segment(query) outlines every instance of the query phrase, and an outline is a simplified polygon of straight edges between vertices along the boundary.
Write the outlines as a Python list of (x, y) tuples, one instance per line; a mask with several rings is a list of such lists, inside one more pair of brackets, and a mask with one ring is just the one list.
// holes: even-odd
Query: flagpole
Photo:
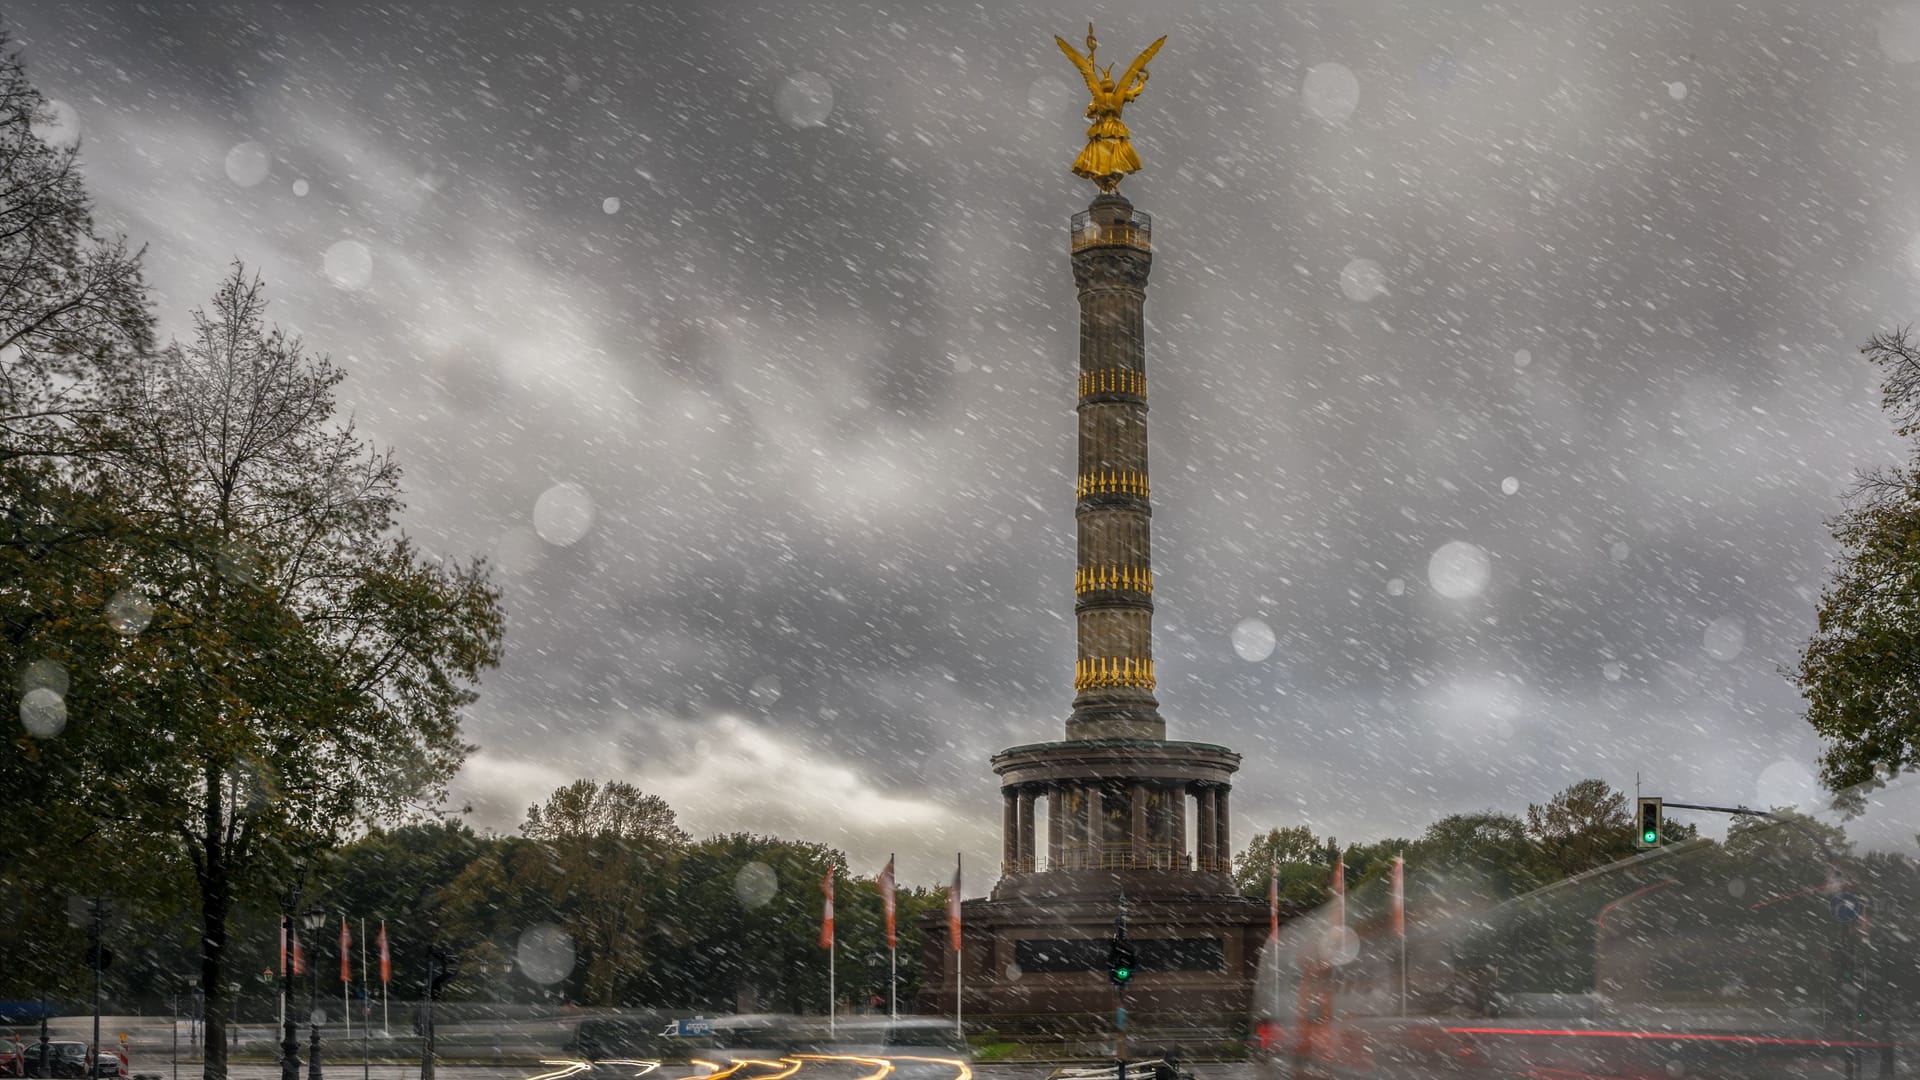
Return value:
[(1404, 852), (1396, 858), (1396, 874), (1398, 886), (1399, 911), (1398, 920), (1400, 961), (1401, 1003), (1401, 1014), (1404, 1019), (1408, 1014), (1407, 937), (1405, 919), (1405, 875)]
[(350, 998), (351, 954), (351, 945), (348, 935), (348, 923), (343, 913), (341, 933), (342, 941), (342, 996), (345, 1027), (344, 1034), (345, 1039), (350, 1041), (352, 1024)]
[[(963, 1007), (963, 954), (961, 938), (957, 933), (953, 941), (954, 951), (954, 964), (956, 984), (956, 1033), (964, 1041)], [(955, 890), (952, 902), (956, 916), (961, 910), (961, 898), (959, 894), (962, 860), (961, 853), (956, 853), (956, 867)]]
[(837, 997), (836, 984), (835, 958), (837, 954), (837, 936), (830, 941), (829, 954), (829, 1032), (830, 1038), (834, 1037), (836, 1029)]
[(390, 965), (390, 946), (383, 917), (381, 924), (382, 965), (381, 970), (382, 992), (383, 1038), (391, 1038), (388, 1007), (389, 993), (388, 989)]
[[(889, 993), (889, 1014), (890, 1022), (898, 1022), (897, 1004), (897, 942), (893, 932), (891, 907), (894, 901), (889, 895), (889, 954), (890, 970)], [(889, 873), (888, 887), (890, 894), (894, 886), (892, 870), (895, 857), (891, 852), (888, 863)]]
[(363, 1014), (363, 1080), (370, 1080), (370, 997), (367, 993), (369, 976), (371, 971), (367, 962), (367, 949), (366, 920), (364, 915), (361, 920), (362, 926), (360, 946), (362, 960)]

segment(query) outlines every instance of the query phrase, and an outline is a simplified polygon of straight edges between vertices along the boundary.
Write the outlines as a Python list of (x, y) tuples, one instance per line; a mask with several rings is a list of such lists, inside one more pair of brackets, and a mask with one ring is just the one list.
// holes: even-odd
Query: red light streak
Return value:
[(1600, 1030), (1471, 1027), (1448, 1027), (1443, 1029), (1446, 1033), (1625, 1039), (1659, 1041), (1691, 1041), (1724, 1042), (1754, 1045), (1804, 1046), (1830, 1048), (1878, 1048), (1896, 1044), (1876, 1041), (1802, 1038), (1791, 1037), (1726, 1034)]

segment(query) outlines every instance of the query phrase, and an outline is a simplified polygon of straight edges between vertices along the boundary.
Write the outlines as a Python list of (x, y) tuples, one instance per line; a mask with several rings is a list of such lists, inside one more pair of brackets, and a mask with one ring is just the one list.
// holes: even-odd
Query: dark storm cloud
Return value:
[[(37, 80), (79, 113), (89, 179), (107, 219), (143, 243), (171, 327), (236, 254), (267, 274), (282, 318), (346, 364), (358, 421), (410, 466), (410, 529), (441, 554), (490, 553), (509, 588), (511, 650), (468, 727), (483, 748), (462, 784), (482, 823), (506, 829), (545, 788), (583, 774), (632, 777), (665, 793), (697, 829), (748, 828), (826, 839), (930, 881), (955, 846), (992, 866), (997, 818), (987, 753), (1057, 734), (1069, 694), (1073, 301), (1061, 226), (1089, 194), (1068, 176), (1083, 101), (1048, 36), (1079, 34), (1086, 8), (1003, 4), (936, 11), (854, 4), (589, 5), (509, 12), (450, 5), (196, 6), (61, 2), (12, 11)], [(1831, 553), (1822, 523), (1853, 469), (1894, 455), (1855, 344), (1915, 315), (1913, 140), (1920, 74), (1905, 8), (1881, 4), (1495, 3), (1103, 7), (1103, 50), (1117, 58), (1163, 30), (1171, 39), (1130, 119), (1148, 168), (1126, 190), (1157, 222), (1150, 303), (1161, 698), (1172, 732), (1244, 751), (1237, 831), (1302, 820), (1346, 838), (1406, 834), (1452, 810), (1521, 807), (1584, 775), (1725, 802), (1792, 796), (1815, 749), (1777, 665), (1792, 662)], [(1462, 599), (1436, 591), (1428, 561), (1453, 540), (1487, 553), (1485, 589)]]

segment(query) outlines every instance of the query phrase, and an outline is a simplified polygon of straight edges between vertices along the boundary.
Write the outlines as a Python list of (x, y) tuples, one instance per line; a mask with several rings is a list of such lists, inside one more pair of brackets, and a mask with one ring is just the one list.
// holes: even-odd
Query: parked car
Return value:
[(26, 1076), (46, 1080), (79, 1080), (87, 1075), (87, 1052), (85, 1044), (77, 1041), (54, 1041), (46, 1046), (46, 1059), (42, 1060), (42, 1047), (37, 1041), (26, 1043), (24, 1050)]
[(101, 1051), (92, 1062), (92, 1069), (86, 1074), (94, 1080), (127, 1080), (129, 1073), (129, 1061), (124, 1051), (109, 1047)]

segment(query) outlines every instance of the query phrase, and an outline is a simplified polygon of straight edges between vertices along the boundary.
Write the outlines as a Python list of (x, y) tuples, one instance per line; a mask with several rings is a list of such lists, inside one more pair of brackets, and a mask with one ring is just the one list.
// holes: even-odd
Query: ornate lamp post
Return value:
[[(309, 1001), (311, 1032), (309, 1054), (308, 1080), (322, 1080), (322, 1072), (320, 1046), (321, 1032), (321, 1016), (317, 1003), (317, 966), (310, 962), (308, 966), (310, 981), (310, 996)], [(302, 916), (302, 924), (308, 932), (310, 940), (318, 941), (317, 933), (327, 922), (327, 912), (315, 905)], [(289, 1030), (290, 1035), (293, 1027), (290, 1019)], [(294, 1075), (297, 1079), (297, 1063)]]
[(298, 947), (294, 916), (289, 912), (282, 914), (282, 934), (285, 946), (282, 962), (281, 981), (283, 1034), (281, 1046), (281, 1080), (300, 1080), (296, 1014), (294, 1009), (292, 952)]

